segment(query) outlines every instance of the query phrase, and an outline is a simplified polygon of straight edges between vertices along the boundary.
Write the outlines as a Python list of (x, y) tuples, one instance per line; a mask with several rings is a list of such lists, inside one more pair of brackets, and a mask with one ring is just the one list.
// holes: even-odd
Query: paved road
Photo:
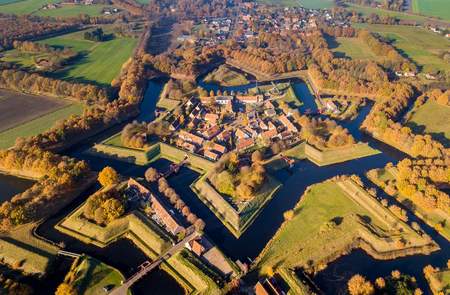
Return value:
[(198, 237), (198, 233), (195, 231), (190, 234), (181, 241), (162, 254), (155, 260), (153, 262), (147, 261), (140, 266), (140, 270), (125, 281), (122, 285), (115, 288), (108, 294), (110, 295), (127, 295), (128, 289), (135, 283), (152, 270), (161, 264), (165, 260), (169, 258), (183, 248), (185, 244)]

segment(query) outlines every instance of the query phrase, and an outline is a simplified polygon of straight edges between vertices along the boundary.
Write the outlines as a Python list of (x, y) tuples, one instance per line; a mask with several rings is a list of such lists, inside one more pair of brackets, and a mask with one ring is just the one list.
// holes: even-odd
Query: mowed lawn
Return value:
[(302, 6), (306, 8), (313, 9), (322, 9), (331, 8), (335, 5), (333, 0), (258, 0), (258, 2), (265, 4), (278, 5), (291, 7), (295, 7)]
[(407, 124), (411, 128), (417, 132), (423, 132), (433, 134), (438, 134), (437, 137), (443, 139), (442, 137), (445, 137), (446, 141), (450, 142), (450, 107), (439, 104), (436, 101), (428, 100), (425, 104), (416, 109)]
[(82, 82), (96, 82), (94, 83), (109, 85), (114, 78), (118, 75), (122, 66), (125, 62), (132, 54), (132, 52), (137, 44), (138, 40), (133, 38), (125, 38), (117, 37), (111, 40), (103, 42), (94, 42), (83, 39), (84, 31), (51, 38), (39, 42), (44, 43), (54, 46), (62, 46), (67, 47), (79, 52), (82, 56), (72, 64), (66, 67), (58, 73), (59, 78), (80, 80)]
[(441, 18), (445, 20), (450, 21), (450, 0), (412, 0), (412, 7), (414, 12), (417, 13)]
[(410, 58), (415, 62), (422, 66), (425, 72), (429, 71), (438, 70), (450, 71), (450, 64), (446, 62), (438, 56), (440, 53), (444, 52), (450, 48), (450, 41), (444, 37), (423, 28), (407, 26), (375, 25), (358, 25), (359, 28), (365, 27), (371, 31), (378, 33), (390, 40), (395, 47)]
[(376, 59), (376, 56), (366, 44), (358, 38), (353, 38), (339, 37), (334, 39), (337, 46), (331, 49), (337, 57), (348, 57), (352, 59)]
[(0, 149), (4, 149), (13, 146), (17, 137), (26, 137), (36, 135), (45, 131), (49, 129), (58, 121), (67, 118), (71, 115), (76, 114), (81, 114), (83, 109), (82, 105), (79, 103), (74, 103), (59, 109), (27, 122), (12, 128), (4, 131), (0, 133)]

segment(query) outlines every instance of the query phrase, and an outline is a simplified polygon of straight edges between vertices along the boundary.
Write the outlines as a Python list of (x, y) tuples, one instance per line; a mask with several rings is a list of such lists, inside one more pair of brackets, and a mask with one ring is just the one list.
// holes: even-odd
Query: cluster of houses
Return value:
[(297, 141), (299, 129), (291, 118), (291, 114), (280, 109), (271, 97), (264, 94), (240, 94), (238, 95), (224, 95), (200, 97), (199, 101), (193, 98), (184, 105), (191, 111), (182, 125), (172, 126), (173, 131), (178, 130), (174, 138), (177, 146), (192, 153), (196, 153), (214, 161), (218, 160), (224, 153), (233, 150), (240, 152), (245, 152), (257, 146), (267, 146), (279, 140), (290, 141)]
[[(127, 184), (126, 194), (129, 200), (133, 202), (143, 202), (149, 204), (152, 209), (151, 219), (157, 223), (174, 236), (186, 230), (181, 221), (182, 217), (173, 207), (155, 194), (151, 192), (151, 190), (137, 180), (130, 178)], [(201, 236), (185, 244), (185, 247), (200, 258), (220, 272), (222, 275), (227, 276), (233, 275), (234, 271), (224, 254), (204, 236)]]
[(153, 215), (152, 214), (151, 218), (170, 233), (175, 236), (181, 232), (185, 231), (186, 229), (183, 225), (183, 217), (178, 213), (174, 209), (170, 204), (151, 192), (150, 189), (145, 186), (133, 178), (129, 178), (127, 185), (127, 188), (125, 192), (127, 196), (129, 201), (136, 202), (142, 202), (151, 206)]

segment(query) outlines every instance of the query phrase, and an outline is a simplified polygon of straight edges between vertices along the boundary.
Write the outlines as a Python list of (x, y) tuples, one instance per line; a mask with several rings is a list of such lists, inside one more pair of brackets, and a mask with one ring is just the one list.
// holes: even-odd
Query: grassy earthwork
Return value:
[[(400, 221), (360, 187), (350, 180), (329, 180), (322, 183), (316, 184), (307, 189), (300, 201), (294, 209), (294, 216), (283, 223), (276, 234), (257, 259), (259, 271), (264, 272), (269, 268), (275, 269), (280, 268), (294, 269), (300, 267), (317, 270), (324, 268), (327, 263), (354, 247), (357, 238), (362, 238), (376, 250), (371, 255), (384, 255), (400, 248), (393, 242), (402, 238), (406, 240), (406, 248), (421, 245), (427, 245), (430, 241), (422, 238), (408, 226)], [(396, 228), (397, 224), (402, 228)]]
[[(66, 276), (66, 281), (76, 290), (78, 294), (93, 295), (105, 293), (103, 289), (106, 286), (119, 286), (125, 278), (118, 270), (94, 258), (86, 256), (81, 256), (75, 260), (69, 272)], [(127, 294), (132, 294), (129, 290)]]
[(338, 57), (347, 57), (353, 59), (368, 59), (373, 60), (377, 58), (375, 54), (371, 50), (368, 45), (358, 38), (353, 38), (339, 37), (334, 39), (334, 42), (335, 46), (331, 46), (332, 52)]
[[(446, 226), (442, 228), (438, 228), (438, 232), (448, 240), (450, 241), (450, 226), (447, 225), (450, 223), (450, 215), (443, 211), (439, 209), (428, 210), (422, 207), (418, 206), (413, 201), (406, 197), (402, 195), (397, 193), (393, 197), (401, 203), (430, 226), (436, 228), (436, 225), (446, 219)], [(388, 170), (386, 169), (377, 169), (377, 177), (372, 177), (368, 174), (368, 178), (375, 184), (384, 189), (384, 185), (380, 183), (382, 181), (385, 183), (389, 181), (395, 181), (395, 176), (394, 176), (397, 171), (394, 167)]]
[(222, 65), (215, 70), (211, 72), (205, 77), (204, 81), (208, 83), (213, 83), (218, 84), (222, 86), (235, 86), (248, 84), (249, 82), (244, 74), (236, 71), (226, 65)]

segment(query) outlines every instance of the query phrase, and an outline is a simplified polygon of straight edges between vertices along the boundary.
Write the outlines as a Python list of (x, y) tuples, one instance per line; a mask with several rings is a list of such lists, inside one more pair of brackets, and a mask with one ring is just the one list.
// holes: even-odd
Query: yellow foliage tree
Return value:
[(115, 169), (112, 169), (114, 168), (108, 166), (108, 167), (103, 168), (103, 170), (99, 173), (98, 180), (100, 184), (104, 187), (119, 183), (119, 176)]

